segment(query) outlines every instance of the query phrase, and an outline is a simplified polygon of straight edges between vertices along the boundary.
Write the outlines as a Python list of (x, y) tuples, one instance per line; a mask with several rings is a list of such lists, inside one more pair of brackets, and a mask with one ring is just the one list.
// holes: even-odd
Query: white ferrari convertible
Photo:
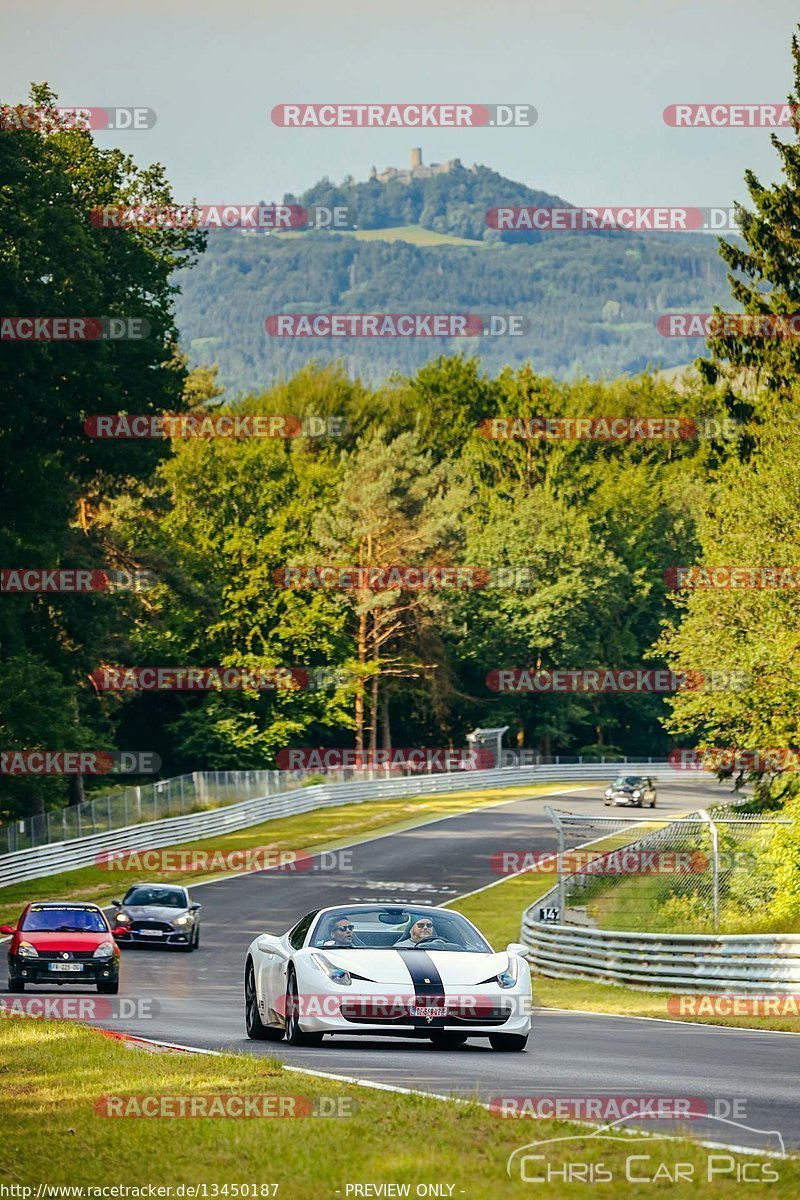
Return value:
[(474, 926), (458, 912), (399, 904), (355, 904), (312, 911), (281, 937), (262, 933), (248, 946), (245, 967), (245, 1023), (250, 1039), (285, 1040), (294, 1045), (320, 1045), (324, 1034), (423, 1037), (442, 1047), (454, 1047), (471, 1038), (488, 1038), (495, 1051), (523, 1051), (531, 1028), (531, 991), (530, 972), (523, 945), (511, 942), (503, 952), (495, 952)]

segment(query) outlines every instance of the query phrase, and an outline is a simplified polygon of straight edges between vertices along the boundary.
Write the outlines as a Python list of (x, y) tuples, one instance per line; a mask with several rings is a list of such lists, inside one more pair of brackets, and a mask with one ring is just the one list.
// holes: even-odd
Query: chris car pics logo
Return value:
[[(563, 1137), (537, 1140), (517, 1148), (507, 1159), (506, 1172), (509, 1177), (525, 1184), (603, 1183), (618, 1182), (625, 1184), (681, 1184), (700, 1185), (725, 1180), (736, 1184), (775, 1182), (781, 1178), (776, 1160), (786, 1158), (784, 1139), (779, 1131), (758, 1129), (702, 1111), (697, 1118), (711, 1123), (710, 1141), (721, 1144), (716, 1148), (698, 1147), (697, 1161), (684, 1161), (688, 1156), (671, 1133), (644, 1133), (628, 1127), (626, 1123), (652, 1114), (631, 1114), (591, 1131)], [(727, 1150), (724, 1143), (739, 1147), (755, 1143), (753, 1150)], [(682, 1114), (685, 1120), (694, 1114)]]

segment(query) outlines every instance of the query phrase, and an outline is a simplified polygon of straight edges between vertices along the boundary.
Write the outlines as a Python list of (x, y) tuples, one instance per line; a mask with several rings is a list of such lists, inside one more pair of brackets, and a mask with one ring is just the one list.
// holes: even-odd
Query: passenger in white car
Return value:
[(347, 916), (343, 916), (335, 920), (330, 931), (331, 937), (322, 943), (323, 948), (349, 948), (353, 946), (360, 946), (364, 944), (358, 939), (354, 939), (355, 926)]

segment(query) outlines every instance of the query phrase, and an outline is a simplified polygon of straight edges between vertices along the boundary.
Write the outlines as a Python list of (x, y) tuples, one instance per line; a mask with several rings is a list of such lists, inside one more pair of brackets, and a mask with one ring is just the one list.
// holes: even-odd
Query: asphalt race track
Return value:
[[(291, 875), (265, 872), (226, 878), (194, 888), (194, 898), (203, 903), (201, 947), (191, 955), (160, 948), (123, 951), (121, 996), (155, 999), (159, 1010), (155, 1018), (103, 1023), (121, 1031), (189, 1046), (277, 1056), (289, 1064), (377, 1082), (487, 1100), (499, 1096), (646, 1096), (702, 1098), (711, 1110), (717, 1101), (745, 1100), (744, 1128), (712, 1120), (692, 1122), (692, 1131), (715, 1142), (776, 1149), (776, 1140), (756, 1131), (779, 1131), (788, 1148), (800, 1148), (800, 1040), (796, 1035), (729, 1029), (543, 1009), (536, 1017), (527, 1053), (498, 1055), (481, 1039), (454, 1051), (434, 1050), (428, 1042), (401, 1039), (327, 1038), (319, 1049), (248, 1041), (244, 1031), (242, 991), (244, 952), (259, 932), (282, 933), (310, 909), (337, 903), (396, 900), (439, 905), (499, 879), (489, 863), (494, 852), (555, 849), (553, 830), (542, 810), (547, 803), (576, 812), (606, 814), (597, 787), (510, 802), (373, 839), (352, 848), (352, 870)], [(714, 785), (685, 781), (659, 787), (659, 812), (681, 812), (708, 805), (721, 797)], [(36, 989), (30, 994), (76, 994), (77, 989)]]

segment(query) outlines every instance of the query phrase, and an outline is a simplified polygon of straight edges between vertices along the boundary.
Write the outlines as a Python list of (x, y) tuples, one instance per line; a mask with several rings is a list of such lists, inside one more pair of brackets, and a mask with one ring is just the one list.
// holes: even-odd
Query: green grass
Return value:
[[(538, 785), (369, 801), (322, 809), (294, 816), (274, 819), (249, 828), (210, 838), (168, 847), (172, 850), (217, 851), (226, 852), (268, 846), (276, 849), (317, 850), (341, 848), (370, 834), (384, 834), (411, 827), (422, 821), (449, 816), (487, 805), (554, 791), (557, 786), (551, 783)], [(12, 884), (0, 889), (0, 923), (14, 923), (24, 904), (33, 899), (60, 899), (77, 898), (107, 905), (130, 885), (142, 879), (152, 879), (153, 871), (111, 870), (98, 866), (90, 866), (38, 880)], [(211, 876), (199, 869), (165, 876), (186, 885)]]
[[(670, 1012), (668, 1005), (670, 993), (666, 991), (651, 992), (592, 980), (561, 980), (535, 974), (533, 981), (534, 1001), (544, 1007), (599, 1012), (625, 1016), (658, 1017), (695, 1023), (796, 1033), (800, 1033), (800, 1017), (706, 1016), (681, 1015)], [(552, 886), (553, 876), (525, 872), (467, 897), (450, 902), (448, 906), (455, 908), (478, 926), (495, 948), (504, 947), (510, 942), (519, 940), (522, 911)]]
[[(343, 236), (350, 236), (362, 241), (381, 241), (392, 242), (401, 241), (423, 246), (448, 245), (473, 249), (485, 249), (490, 247), (488, 243), (437, 232), (418, 225), (408, 225), (380, 229), (338, 230), (332, 231)], [(282, 239), (295, 239), (306, 235), (306, 231), (285, 231), (272, 235)]]
[[(453, 1184), (452, 1196), (480, 1200), (531, 1196), (530, 1184), (508, 1179), (505, 1168), (508, 1154), (533, 1140), (573, 1136), (578, 1139), (550, 1150), (548, 1157), (554, 1166), (570, 1160), (604, 1165), (616, 1182), (593, 1185), (593, 1197), (653, 1197), (664, 1188), (625, 1183), (625, 1158), (631, 1154), (650, 1154), (650, 1174), (661, 1164), (691, 1163), (696, 1182), (671, 1188), (674, 1195), (732, 1200), (742, 1194), (734, 1176), (705, 1181), (711, 1152), (687, 1140), (622, 1143), (594, 1140), (586, 1128), (564, 1122), (502, 1119), (473, 1104), (453, 1105), (419, 1096), (405, 1096), (285, 1071), (274, 1058), (248, 1055), (209, 1056), (144, 1052), (72, 1023), (10, 1018), (0, 1022), (0, 1118), (5, 1135), (0, 1142), (0, 1177), (6, 1185), (38, 1186), (175, 1186), (206, 1184), (212, 1197), (212, 1185), (278, 1184), (278, 1198), (312, 1200), (345, 1195), (347, 1183), (408, 1183), (412, 1197), (419, 1183)], [(352, 1114), (339, 1117), (181, 1119), (105, 1117), (96, 1110), (97, 1101), (106, 1096), (274, 1096), (337, 1099)], [(754, 1152), (745, 1158), (777, 1173), (770, 1195), (787, 1199), (800, 1194), (800, 1159), (760, 1160)], [(535, 1194), (553, 1200), (567, 1194), (561, 1181), (538, 1185)], [(764, 1195), (765, 1183), (750, 1183), (747, 1195)]]

